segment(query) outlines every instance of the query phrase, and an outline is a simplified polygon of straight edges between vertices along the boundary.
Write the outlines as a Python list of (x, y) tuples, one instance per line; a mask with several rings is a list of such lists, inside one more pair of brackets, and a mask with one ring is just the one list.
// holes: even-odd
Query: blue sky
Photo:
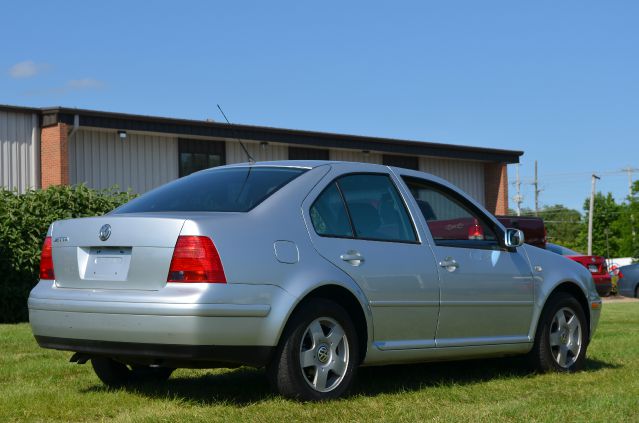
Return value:
[[(618, 171), (626, 166), (639, 167), (639, 1), (486, 1), (352, 2), (188, 2), (139, 1), (79, 2), (22, 1), (5, 3), (0, 31), (0, 103), (33, 106), (63, 106), (199, 119), (221, 119), (214, 106), (220, 102), (233, 122), (521, 150), (524, 206), (533, 206), (531, 181), (534, 160), (539, 160), (542, 205), (561, 203), (578, 209), (589, 194), (591, 172), (602, 172), (599, 188), (621, 199), (627, 194), (627, 174)], [(509, 168), (511, 182), (515, 180), (515, 168)]]

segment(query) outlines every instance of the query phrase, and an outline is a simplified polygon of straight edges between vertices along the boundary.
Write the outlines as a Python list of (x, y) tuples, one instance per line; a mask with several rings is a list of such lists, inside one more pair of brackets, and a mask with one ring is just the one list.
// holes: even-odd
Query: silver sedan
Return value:
[(521, 231), (505, 228), (477, 202), (446, 181), (426, 173), (379, 165), (339, 162), (280, 161), (218, 167), (189, 175), (145, 194), (102, 217), (57, 221), (50, 226), (43, 248), (39, 282), (29, 297), (30, 320), (35, 338), (41, 347), (73, 351), (73, 362), (91, 362), (98, 377), (111, 387), (146, 378), (166, 379), (176, 367), (264, 366), (274, 388), (284, 395), (304, 400), (332, 399), (347, 393), (358, 366), (525, 354), (538, 371), (574, 371), (581, 368), (600, 315), (601, 303), (587, 269), (559, 255), (524, 244)]

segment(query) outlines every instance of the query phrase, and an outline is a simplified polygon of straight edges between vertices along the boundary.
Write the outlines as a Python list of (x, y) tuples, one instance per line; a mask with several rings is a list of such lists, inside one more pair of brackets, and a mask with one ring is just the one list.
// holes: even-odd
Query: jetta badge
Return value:
[(110, 237), (111, 233), (111, 227), (109, 224), (105, 224), (100, 228), (99, 235), (99, 239), (103, 241), (105, 241)]

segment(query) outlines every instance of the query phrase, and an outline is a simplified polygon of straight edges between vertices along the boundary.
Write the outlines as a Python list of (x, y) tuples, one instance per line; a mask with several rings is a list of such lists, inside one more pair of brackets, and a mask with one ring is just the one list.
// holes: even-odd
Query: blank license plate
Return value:
[(131, 257), (131, 247), (92, 247), (90, 250), (86, 269), (84, 273), (84, 279), (95, 280), (104, 280), (125, 281), (127, 278)]

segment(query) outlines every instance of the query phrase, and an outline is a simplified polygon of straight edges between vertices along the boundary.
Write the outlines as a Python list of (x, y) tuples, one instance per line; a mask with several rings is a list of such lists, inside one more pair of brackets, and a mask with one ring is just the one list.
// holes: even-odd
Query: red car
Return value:
[(546, 248), (546, 231), (543, 219), (538, 217), (524, 216), (509, 216), (506, 215), (502, 216), (496, 216), (499, 221), (507, 228), (515, 228), (524, 231), (525, 243), (544, 249)]
[(609, 296), (612, 289), (612, 281), (607, 266), (605, 258), (601, 256), (590, 256), (579, 253), (562, 246), (550, 243), (547, 243), (547, 249), (556, 253), (563, 255), (572, 260), (580, 263), (586, 267), (591, 273), (595, 283), (596, 289), (601, 297)]

